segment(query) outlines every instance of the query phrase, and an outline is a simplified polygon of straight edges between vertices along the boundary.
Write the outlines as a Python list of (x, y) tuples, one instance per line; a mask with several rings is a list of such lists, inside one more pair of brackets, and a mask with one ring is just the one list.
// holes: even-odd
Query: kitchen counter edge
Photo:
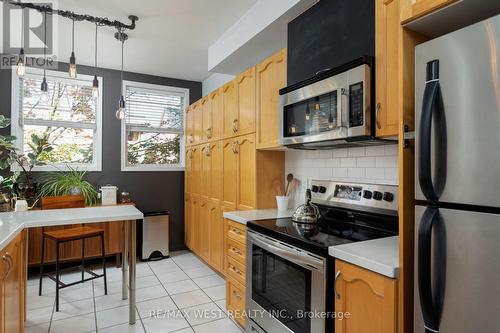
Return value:
[(244, 210), (225, 212), (223, 213), (223, 217), (232, 221), (240, 223), (246, 225), (247, 222), (254, 221), (271, 219), (282, 218), (290, 218), (293, 214), (294, 210), (290, 210), (279, 213), (277, 209), (258, 209), (256, 210)]

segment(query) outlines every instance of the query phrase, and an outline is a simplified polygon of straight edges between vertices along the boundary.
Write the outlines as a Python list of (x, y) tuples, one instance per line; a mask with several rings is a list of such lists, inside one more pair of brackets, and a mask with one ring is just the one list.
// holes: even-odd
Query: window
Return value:
[[(35, 167), (33, 171), (52, 171), (65, 170), (67, 166), (88, 171), (101, 171), (101, 142), (102, 78), (99, 78), (100, 96), (97, 100), (92, 98), (92, 76), (78, 75), (78, 79), (69, 79), (67, 72), (47, 71), (46, 78), (49, 89), (49, 100), (44, 100), (41, 95), (40, 87), (43, 77), (43, 71), (38, 69), (27, 69), (26, 75), (21, 79), (12, 70), (12, 134), (17, 137), (16, 145), (20, 152), (26, 155), (33, 152), (38, 138), (45, 138), (53, 149), (40, 155), (39, 160), (44, 164)], [(13, 165), (12, 170), (18, 170), (19, 166)]]
[(166, 171), (183, 170), (184, 157), (183, 132), (183, 113), (186, 103), (189, 99), (189, 89), (127, 81), (123, 81), (126, 104), (126, 113), (125, 118), (122, 122), (122, 171)]

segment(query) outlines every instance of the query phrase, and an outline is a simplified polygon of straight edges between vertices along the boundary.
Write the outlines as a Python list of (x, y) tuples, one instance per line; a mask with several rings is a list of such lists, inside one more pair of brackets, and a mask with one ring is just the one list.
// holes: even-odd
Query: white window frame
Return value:
[[(71, 168), (83, 171), (102, 171), (102, 96), (103, 78), (98, 76), (99, 86), (99, 96), (96, 105), (96, 127), (88, 124), (66, 121), (29, 120), (29, 125), (41, 125), (43, 126), (48, 124), (66, 126), (73, 128), (77, 128), (94, 129), (93, 159), (93, 163), (64, 163), (35, 166), (32, 171), (36, 172), (59, 171), (67, 171)], [(11, 115), (11, 134), (17, 137), (14, 143), (17, 149), (24, 152), (24, 132), (21, 124), (27, 121), (22, 119), (22, 112), (20, 102), (20, 89), (19, 78), (16, 72), (12, 69), (12, 83), (11, 104), (12, 108)], [(69, 82), (81, 81), (92, 84), (93, 76), (79, 74), (76, 79), (69, 78), (67, 72), (46, 70), (46, 76), (56, 78), (62, 81)], [(38, 68), (26, 68), (26, 72), (25, 77), (38, 77), (43, 76), (43, 70)], [(11, 171), (22, 171), (21, 167), (15, 163), (11, 165)]]
[[(121, 122), (121, 171), (169, 171), (184, 171), (184, 155), (185, 151), (184, 140), (184, 125), (185, 121), (183, 112), (182, 124), (182, 130), (179, 130), (180, 138), (179, 163), (174, 165), (163, 164), (163, 165), (144, 164), (132, 165), (127, 165), (127, 147), (126, 124), (126, 117)], [(181, 109), (184, 111), (189, 103), (189, 89), (177, 87), (155, 84), (125, 80), (124, 79), (122, 88), (124, 93), (126, 93), (128, 87), (134, 87), (147, 90), (154, 90), (171, 93), (177, 95), (184, 97), (184, 104)], [(125, 95), (125, 102), (128, 102)], [(168, 133), (173, 133), (170, 129)]]

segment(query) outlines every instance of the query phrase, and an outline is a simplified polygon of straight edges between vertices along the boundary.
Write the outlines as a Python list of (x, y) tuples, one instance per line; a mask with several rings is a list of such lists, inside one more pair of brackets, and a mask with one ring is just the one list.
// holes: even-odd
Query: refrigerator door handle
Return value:
[[(432, 206), (427, 208), (422, 217), (418, 231), (418, 289), (422, 314), (424, 322), (425, 333), (435, 333), (439, 332), (439, 328), (443, 306), (446, 275), (446, 232), (438, 208)], [(433, 251), (432, 244), (437, 246)], [(434, 253), (434, 258), (431, 260)], [(435, 238), (433, 239), (433, 233)]]
[[(418, 166), (419, 168), (419, 179), (420, 187), (425, 197), (431, 201), (438, 201), (442, 193), (446, 183), (447, 153), (447, 141), (445, 113), (439, 80), (439, 60), (435, 60), (427, 63), (427, 81), (425, 86), (420, 123), (419, 139), (420, 157)], [(434, 119), (434, 131), (436, 139), (434, 150), (435, 171), (433, 178), (432, 163), (432, 129)]]

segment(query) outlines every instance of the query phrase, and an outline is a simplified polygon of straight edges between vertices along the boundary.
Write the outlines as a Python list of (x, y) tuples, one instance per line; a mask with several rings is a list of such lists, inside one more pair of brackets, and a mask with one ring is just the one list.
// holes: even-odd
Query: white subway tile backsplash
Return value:
[(375, 167), (376, 165), (376, 158), (374, 157), (358, 157), (356, 163), (357, 167)]
[(383, 156), (385, 155), (385, 151), (384, 146), (374, 146), (372, 147), (367, 147), (365, 148), (366, 152), (366, 156)]
[(341, 167), (356, 167), (356, 158), (341, 158), (340, 163), (341, 161)]
[(348, 182), (376, 183), (394, 185), (398, 185), (398, 160), (397, 156), (398, 152), (397, 145), (392, 145), (388, 146), (364, 147), (309, 151), (295, 150), (286, 150), (285, 167), (286, 174), (291, 173), (298, 179), (300, 184), (296, 192), (291, 196), (295, 206), (303, 203), (306, 188), (310, 185), (310, 181), (314, 179), (343, 181)]
[(365, 147), (362, 147), (358, 148), (352, 148), (348, 150), (348, 156), (350, 157), (354, 157), (365, 156)]
[(398, 164), (397, 157), (395, 156), (376, 156), (376, 167), (390, 168), (394, 168), (397, 167), (397, 162)]

